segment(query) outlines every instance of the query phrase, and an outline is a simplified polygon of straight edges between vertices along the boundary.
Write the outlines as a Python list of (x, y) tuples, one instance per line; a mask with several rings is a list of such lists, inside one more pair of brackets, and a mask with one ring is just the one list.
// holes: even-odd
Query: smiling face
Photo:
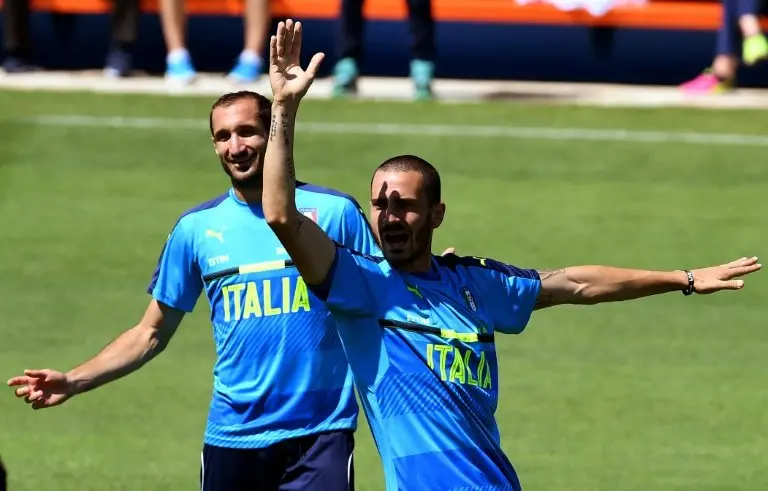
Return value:
[(267, 142), (267, 130), (260, 116), (260, 107), (256, 99), (248, 97), (236, 100), (230, 104), (218, 106), (213, 109), (211, 115), (211, 126), (212, 138), (215, 150), (221, 162), (222, 167), (229, 176), (235, 188), (246, 189), (260, 188), (262, 185), (263, 163)]
[(414, 170), (391, 170), (381, 169), (374, 174), (371, 192), (371, 215), (373, 231), (381, 246), (384, 256), (395, 268), (410, 272), (423, 272), (429, 269), (431, 262), (431, 251), (433, 231), (442, 223), (446, 207), (440, 202), (431, 202), (425, 184), (423, 174)]

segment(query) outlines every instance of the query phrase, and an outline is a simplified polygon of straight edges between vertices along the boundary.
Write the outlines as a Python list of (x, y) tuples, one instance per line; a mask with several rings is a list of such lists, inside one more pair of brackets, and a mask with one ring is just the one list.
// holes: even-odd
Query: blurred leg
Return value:
[(363, 55), (363, 37), (364, 29), (363, 6), (364, 0), (341, 0), (340, 13), (337, 37), (337, 53), (339, 58), (333, 70), (334, 83), (333, 92), (333, 97), (342, 97), (357, 93), (357, 79), (359, 75), (359, 68)]
[(752, 65), (764, 59), (768, 58), (768, 40), (763, 36), (758, 17), (760, 6), (759, 0), (736, 0), (736, 5), (735, 10), (737, 15), (739, 28), (743, 37), (742, 50), (742, 59), (746, 65)]
[(269, 0), (245, 0), (244, 18), (245, 36), (245, 44), (236, 64), (228, 76), (232, 81), (245, 83), (256, 81), (262, 72), (263, 66), (262, 56), (270, 23), (270, 10)]
[(364, 28), (363, 8), (364, 0), (341, 0), (337, 49), (339, 59), (350, 58), (358, 64), (360, 63), (363, 55), (363, 47), (362, 49)]
[(3, 7), (3, 19), (4, 45), (7, 56), (25, 59), (30, 55), (30, 46), (29, 25), (30, 9), (29, 0), (4, 0)]
[(757, 16), (759, 9), (759, 0), (735, 0), (734, 8), (743, 37), (748, 37), (760, 34), (761, 30), (758, 17)]
[(718, 31), (717, 36), (716, 55), (736, 56), (739, 51), (739, 45), (742, 41), (741, 34), (738, 23), (739, 21), (739, 0), (722, 0), (723, 11), (721, 28)]
[(113, 77), (123, 77), (129, 75), (132, 68), (132, 59), (130, 51), (136, 41), (138, 33), (138, 24), (140, 12), (140, 0), (113, 0), (113, 9), (111, 19), (111, 48), (106, 60), (105, 75)]
[(269, 0), (245, 0), (245, 42), (244, 51), (249, 51), (260, 55), (263, 53), (271, 18)]
[(111, 34), (113, 46), (123, 49), (128, 49), (135, 43), (138, 33), (138, 26), (140, 11), (140, 0), (114, 0), (111, 22)]
[(739, 25), (743, 36), (748, 37), (760, 34), (761, 33), (761, 29), (758, 17), (753, 14), (746, 14), (739, 17)]
[(414, 59), (428, 61), (434, 61), (435, 50), (434, 29), (434, 20), (431, 7), (431, 0), (407, 0), (409, 15), (409, 22), (412, 39), (412, 53)]
[(723, 54), (715, 57), (711, 69), (713, 74), (722, 81), (727, 81), (731, 80), (735, 77), (738, 67), (738, 59), (736, 56)]
[(183, 0), (160, 0), (160, 10), (163, 33), (168, 53), (186, 49), (185, 42), (186, 20), (186, 14)]
[(183, 83), (190, 83), (196, 76), (196, 72), (192, 64), (191, 58), (185, 47), (186, 21), (186, 12), (184, 6), (184, 0), (160, 0), (160, 10), (163, 32), (167, 48), (166, 71), (166, 78), (171, 81)]
[(697, 77), (679, 86), (684, 92), (696, 95), (714, 94), (726, 91), (732, 88), (738, 67), (738, 60), (739, 46), (741, 42), (741, 35), (738, 24), (738, 0), (722, 0), (723, 11), (721, 25), (717, 33), (716, 41), (715, 56), (713, 61), (709, 68)]
[(432, 91), (431, 86), (434, 75), (434, 58), (435, 54), (434, 23), (431, 6), (431, 0), (407, 0), (409, 15), (409, 22), (412, 40), (411, 49), (413, 58), (410, 67), (410, 74), (415, 86), (415, 99), (428, 99), (432, 97)]

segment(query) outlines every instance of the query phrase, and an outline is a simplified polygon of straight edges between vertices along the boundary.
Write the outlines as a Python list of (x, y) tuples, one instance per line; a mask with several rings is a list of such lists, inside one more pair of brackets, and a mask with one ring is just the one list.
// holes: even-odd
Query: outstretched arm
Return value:
[(594, 304), (630, 300), (658, 294), (684, 290), (691, 286), (693, 292), (701, 294), (713, 293), (722, 290), (737, 290), (743, 287), (743, 281), (735, 279), (759, 270), (758, 257), (744, 258), (719, 266), (692, 270), (692, 285), (686, 271), (678, 271), (666, 272), (616, 268), (605, 266), (578, 266), (555, 270), (540, 270), (541, 286), (536, 303), (536, 309), (565, 304)]
[(295, 122), (300, 101), (310, 87), (323, 56), (316, 53), (305, 72), (299, 65), (302, 32), (300, 23), (289, 20), (279, 23), (276, 37), (272, 36), (270, 42), (270, 81), (274, 95), (270, 133), (264, 161), (262, 200), (265, 218), (293, 260), (300, 274), (308, 285), (316, 285), (324, 282), (334, 262), (337, 246), (316, 223), (299, 212), (295, 205), (295, 171), (293, 153)]
[(150, 361), (165, 349), (184, 317), (184, 312), (172, 308), (152, 299), (139, 324), (123, 333), (93, 358), (67, 372), (67, 379), (73, 384), (76, 393), (86, 392), (131, 373)]
[(23, 375), (14, 377), (7, 382), (9, 386), (16, 387), (15, 393), (17, 397), (22, 398), (35, 409), (40, 409), (59, 405), (74, 395), (94, 389), (134, 372), (164, 350), (184, 316), (184, 312), (169, 307), (153, 299), (150, 303), (141, 320), (136, 326), (124, 332), (94, 357), (66, 373), (48, 369), (25, 370)]

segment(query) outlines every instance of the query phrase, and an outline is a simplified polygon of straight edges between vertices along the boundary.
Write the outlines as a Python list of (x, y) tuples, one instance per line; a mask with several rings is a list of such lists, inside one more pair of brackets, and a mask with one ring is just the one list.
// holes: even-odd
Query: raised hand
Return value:
[(744, 284), (743, 280), (736, 279), (761, 269), (761, 264), (758, 263), (758, 257), (745, 258), (745, 257), (723, 265), (693, 270), (694, 280), (694, 291), (699, 294), (708, 294), (723, 290), (737, 290), (742, 288)]
[(20, 398), (24, 398), (25, 403), (31, 404), (33, 409), (41, 409), (55, 406), (61, 404), (74, 395), (74, 391), (65, 374), (54, 370), (46, 369), (41, 370), (25, 370), (23, 376), (18, 376), (8, 380), (7, 385), (13, 387), (17, 387), (15, 391), (15, 395)]
[(306, 94), (314, 79), (318, 68), (324, 57), (324, 53), (315, 53), (305, 71), (300, 67), (300, 56), (302, 40), (302, 24), (289, 19), (278, 24), (277, 34), (270, 39), (270, 56), (269, 75), (273, 96), (273, 102), (287, 104), (298, 104), (302, 97)]

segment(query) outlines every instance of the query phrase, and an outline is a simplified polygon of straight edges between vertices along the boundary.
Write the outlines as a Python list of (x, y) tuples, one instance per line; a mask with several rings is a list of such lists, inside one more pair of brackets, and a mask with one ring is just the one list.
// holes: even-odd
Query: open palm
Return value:
[(743, 257), (743, 258), (721, 265), (712, 267), (697, 269), (692, 271), (694, 278), (694, 291), (699, 294), (707, 294), (717, 292), (723, 290), (737, 290), (742, 288), (744, 284), (743, 280), (736, 279), (757, 271), (762, 267), (757, 257)]
[(7, 384), (12, 387), (16, 387), (15, 394), (17, 397), (22, 398), (35, 409), (39, 409), (56, 406), (64, 402), (74, 394), (74, 389), (64, 373), (48, 369), (41, 370), (25, 370), (24, 375), (15, 377), (9, 380)]
[(318, 53), (313, 56), (305, 71), (300, 67), (300, 58), (302, 39), (302, 24), (289, 19), (278, 24), (277, 34), (270, 39), (270, 56), (269, 77), (275, 103), (297, 103), (306, 94), (314, 79), (318, 68), (324, 57), (324, 53)]

